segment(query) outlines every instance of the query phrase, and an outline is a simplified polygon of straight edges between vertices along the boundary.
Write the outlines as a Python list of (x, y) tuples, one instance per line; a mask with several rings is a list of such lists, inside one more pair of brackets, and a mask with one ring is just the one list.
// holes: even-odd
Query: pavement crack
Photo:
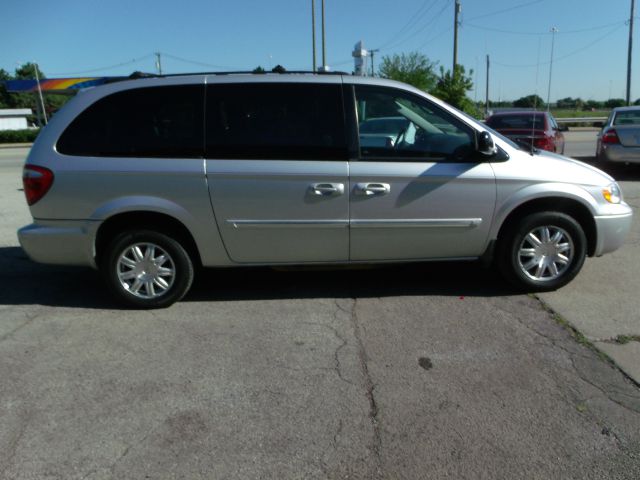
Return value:
[(579, 378), (583, 381), (599, 391), (610, 401), (623, 408), (631, 412), (636, 414), (640, 414), (640, 409), (636, 409), (627, 405), (613, 397), (606, 390), (589, 379), (583, 374), (576, 364), (574, 358), (570, 356), (570, 360), (573, 367)]
[(375, 478), (383, 478), (381, 454), (382, 441), (378, 417), (379, 411), (374, 393), (375, 385), (372, 379), (368, 366), (368, 356), (361, 335), (361, 330), (357, 313), (357, 298), (353, 298), (350, 315), (354, 336), (356, 340), (358, 357), (360, 369), (364, 380), (365, 392), (369, 405), (369, 412), (368, 416), (372, 425), (373, 433), (371, 448), (376, 464)]
[(26, 314), (27, 320), (13, 329), (1, 336), (0, 337), (0, 343), (8, 339), (21, 330), (29, 325), (44, 313), (43, 311), (38, 311), (30, 315)]
[[(337, 329), (329, 325), (315, 322), (300, 322), (307, 325), (318, 326), (330, 330), (336, 338), (340, 341), (340, 345), (335, 349), (333, 356), (333, 361), (334, 365), (333, 369), (341, 381), (342, 381), (350, 385), (355, 386), (353, 382), (344, 376), (342, 370), (342, 365), (340, 359), (340, 353), (342, 349), (346, 347), (348, 343), (346, 339), (339, 333)], [(339, 311), (342, 310), (336, 303), (338, 307)], [(337, 311), (334, 315), (334, 317), (337, 316)]]

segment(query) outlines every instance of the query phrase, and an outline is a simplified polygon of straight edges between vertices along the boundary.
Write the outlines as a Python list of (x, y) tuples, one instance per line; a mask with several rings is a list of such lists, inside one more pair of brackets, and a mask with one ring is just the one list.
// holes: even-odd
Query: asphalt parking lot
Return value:
[[(497, 275), (474, 264), (433, 264), (351, 270), (274, 271), (269, 269), (211, 270), (202, 274), (185, 300), (163, 311), (128, 311), (115, 308), (97, 275), (91, 270), (38, 265), (27, 260), (18, 245), (14, 230), (31, 221), (20, 187), (20, 162), (28, 150), (0, 150), (0, 479), (101, 479), (118, 478), (251, 479), (256, 478), (507, 479), (511, 478), (640, 479), (640, 391), (636, 384), (562, 324), (566, 320), (603, 349), (636, 348), (638, 341), (619, 346), (611, 341), (619, 334), (640, 334), (640, 303), (635, 268), (638, 263), (638, 221), (626, 246), (612, 255), (589, 261), (575, 282), (561, 290), (538, 298), (513, 292)], [(638, 208), (640, 169), (628, 168), (611, 172), (620, 179), (628, 202)]]

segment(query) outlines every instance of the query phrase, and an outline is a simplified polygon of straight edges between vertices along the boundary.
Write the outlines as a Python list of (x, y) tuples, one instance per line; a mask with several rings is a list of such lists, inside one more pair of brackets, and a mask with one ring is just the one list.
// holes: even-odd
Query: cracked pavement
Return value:
[[(411, 265), (347, 271), (308, 270), (283, 272), (260, 269), (204, 272), (184, 301), (166, 310), (150, 312), (115, 310), (97, 275), (89, 270), (36, 265), (26, 260), (16, 245), (14, 229), (29, 220), (17, 179), (0, 171), (0, 197), (4, 219), (0, 237), (0, 479), (208, 479), (212, 478), (489, 479), (635, 479), (640, 478), (640, 389), (593, 350), (577, 342), (536, 297), (515, 294), (492, 273), (472, 264)], [(586, 261), (597, 274), (608, 258)], [(616, 318), (639, 311), (623, 305)], [(574, 325), (577, 318), (553, 306)], [(606, 294), (618, 302), (617, 291)]]

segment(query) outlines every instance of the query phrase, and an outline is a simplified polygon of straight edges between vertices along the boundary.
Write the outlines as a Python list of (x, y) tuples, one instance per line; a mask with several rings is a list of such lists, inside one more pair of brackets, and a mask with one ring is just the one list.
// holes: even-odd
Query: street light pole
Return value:
[(460, 0), (455, 0), (454, 24), (454, 33), (453, 62), (453, 66), (452, 75), (455, 76), (456, 66), (457, 66), (458, 50), (458, 35), (459, 19), (459, 15), (461, 11), (461, 7)]
[(327, 66), (326, 62), (325, 39), (325, 1), (321, 0), (322, 18), (321, 22), (322, 26), (322, 67), (323, 71), (326, 71)]
[(156, 59), (156, 68), (159, 75), (162, 75), (161, 56), (161, 52), (157, 52), (155, 53)]
[(489, 112), (489, 94), (490, 64), (490, 57), (487, 53), (486, 60), (486, 87), (485, 108), (485, 116), (488, 116)]
[(626, 104), (631, 106), (631, 76), (632, 58), (633, 36), (633, 31), (635, 11), (635, 0), (631, 0), (631, 9), (629, 25), (629, 36), (628, 55), (627, 74), (626, 97)]
[(555, 35), (559, 30), (555, 27), (551, 27), (552, 38), (551, 55), (550, 59), (549, 76), (548, 92), (547, 101), (547, 111), (550, 111), (550, 103), (551, 85), (552, 77), (553, 57), (554, 51)]
[(316, 62), (316, 49), (315, 18), (315, 0), (311, 0), (311, 7), (312, 13), (311, 11), (312, 27), (312, 72), (316, 72), (317, 67)]
[(38, 70), (39, 69), (38, 64), (34, 62), (33, 64), (34, 66), (35, 73), (38, 91), (40, 103), (45, 125), (47, 125), (48, 121), (42, 92)]
[(374, 55), (375, 53), (380, 51), (380, 49), (371, 49), (373, 50), (369, 50), (369, 52), (371, 56), (371, 75), (372, 77), (375, 76), (374, 59)]

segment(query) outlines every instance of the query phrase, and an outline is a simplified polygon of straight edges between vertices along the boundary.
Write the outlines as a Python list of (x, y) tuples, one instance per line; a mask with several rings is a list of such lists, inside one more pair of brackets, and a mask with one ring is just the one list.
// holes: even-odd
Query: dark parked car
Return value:
[(564, 153), (565, 141), (564, 136), (561, 132), (569, 130), (565, 127), (560, 127), (552, 115), (547, 112), (521, 111), (517, 112), (511, 111), (495, 113), (486, 120), (486, 124), (495, 130), (520, 144), (524, 144), (527, 148), (534, 147), (540, 149), (562, 154)]

